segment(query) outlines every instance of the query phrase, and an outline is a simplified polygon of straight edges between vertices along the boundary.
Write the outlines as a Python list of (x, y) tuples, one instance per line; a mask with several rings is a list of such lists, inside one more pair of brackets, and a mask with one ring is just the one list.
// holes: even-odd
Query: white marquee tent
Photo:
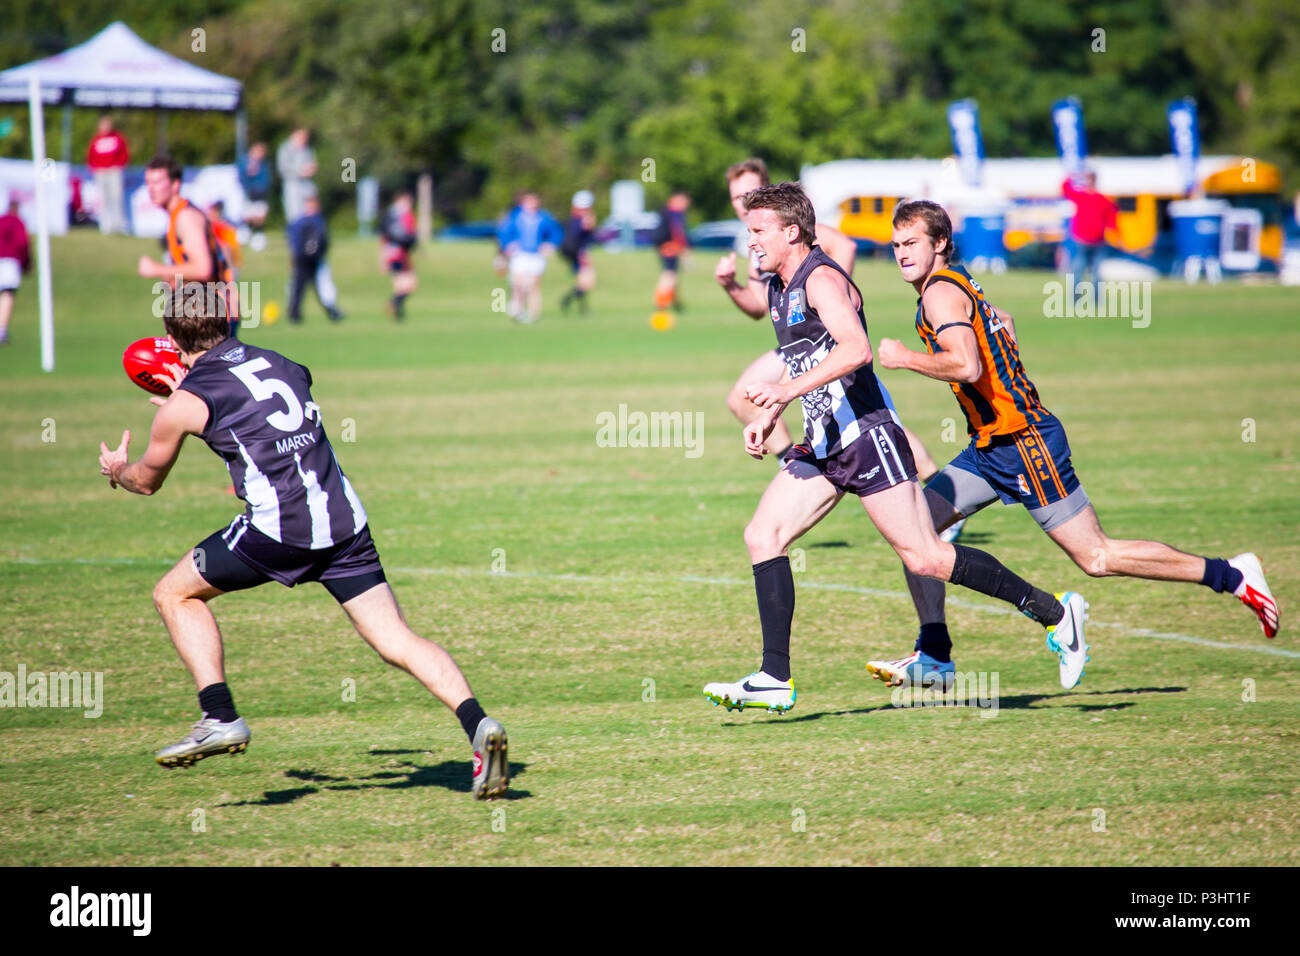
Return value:
[[(47, 176), (40, 173), (55, 166), (46, 156), (43, 111), (45, 104), (102, 109), (185, 109), (236, 112), (241, 107), (242, 83), (201, 68), (148, 45), (121, 21), (111, 24), (89, 40), (62, 53), (0, 72), (0, 102), (28, 102), (30, 107), (33, 150), (32, 174), (36, 204), (38, 275), (42, 340), (42, 366), (47, 372), (54, 368), (53, 314), (46, 201)], [(243, 140), (242, 113), (237, 124), (237, 139)]]

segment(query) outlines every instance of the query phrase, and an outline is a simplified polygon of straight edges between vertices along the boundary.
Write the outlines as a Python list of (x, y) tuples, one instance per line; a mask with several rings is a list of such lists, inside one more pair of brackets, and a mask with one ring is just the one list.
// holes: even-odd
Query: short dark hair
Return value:
[(800, 241), (810, 246), (815, 243), (815, 215), (812, 203), (800, 185), (793, 182), (783, 182), (777, 184), (762, 186), (746, 194), (743, 200), (747, 211), (763, 208), (770, 209), (777, 213), (782, 226), (797, 225), (800, 231)]
[(729, 167), (726, 173), (726, 181), (728, 185), (737, 178), (747, 173), (752, 173), (758, 175), (762, 186), (770, 185), (770, 176), (765, 163), (761, 158), (751, 157)]
[(167, 169), (170, 180), (176, 182), (181, 181), (183, 174), (182, 166), (171, 156), (164, 154), (157, 154), (146, 164), (146, 170), (159, 169)]
[(209, 283), (192, 282), (180, 284), (175, 290), (168, 290), (169, 301), (163, 315), (164, 328), (182, 352), (193, 354), (215, 346), (229, 336), (230, 322), (227, 312), (224, 283)]
[(930, 200), (919, 199), (900, 201), (895, 208), (891, 223), (895, 227), (912, 223), (919, 220), (925, 224), (927, 234), (937, 244), (941, 239), (946, 241), (945, 248), (938, 254), (947, 261), (952, 261), (957, 258), (957, 250), (953, 235), (951, 219), (942, 205)]

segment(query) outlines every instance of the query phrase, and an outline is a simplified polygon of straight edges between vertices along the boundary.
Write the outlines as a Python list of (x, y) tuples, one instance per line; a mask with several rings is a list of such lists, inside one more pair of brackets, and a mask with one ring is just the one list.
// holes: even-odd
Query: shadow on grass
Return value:
[[(965, 702), (946, 702), (941, 705), (937, 702), (895, 707), (892, 703), (840, 711), (827, 711), (792, 717), (771, 716), (765, 719), (724, 722), (722, 726), (763, 725), (812, 721), (825, 717), (867, 715), (880, 711), (903, 710), (952, 709), (983, 709)], [(1187, 688), (1170, 686), (1077, 692), (1065, 691), (1053, 693), (999, 696), (997, 709), (1044, 709), (1034, 706), (1041, 701), (1060, 701), (1070, 698), (1101, 696), (1178, 693), (1186, 692)], [(1060, 705), (1084, 712), (1124, 710), (1134, 706), (1135, 701), (1121, 701), (1109, 703), (1093, 703), (1078, 701)]]
[[(284, 775), (292, 779), (322, 784), (283, 790), (265, 791), (260, 799), (238, 801), (219, 805), (226, 807), (251, 806), (274, 806), (288, 804), (322, 790), (341, 791), (379, 789), (400, 789), (435, 786), (458, 792), (469, 793), (472, 787), (467, 760), (448, 760), (432, 766), (421, 766), (405, 760), (405, 767), (374, 772), (351, 780), (347, 777), (336, 777), (309, 770), (285, 770)], [(509, 776), (512, 784), (504, 799), (509, 800), (527, 799), (532, 796), (530, 792), (515, 788), (512, 783), (526, 771), (527, 764), (511, 760), (509, 764)], [(368, 756), (379, 755), (385, 756), (426, 753), (418, 750), (382, 751), (366, 751)]]

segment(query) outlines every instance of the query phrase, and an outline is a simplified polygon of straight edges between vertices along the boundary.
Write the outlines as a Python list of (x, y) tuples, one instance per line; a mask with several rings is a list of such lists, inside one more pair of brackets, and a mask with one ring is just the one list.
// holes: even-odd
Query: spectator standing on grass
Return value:
[(1071, 252), (1069, 269), (1075, 286), (1070, 295), (1075, 296), (1085, 274), (1090, 276), (1095, 297), (1100, 264), (1105, 257), (1106, 244), (1106, 230), (1116, 228), (1118, 207), (1113, 201), (1096, 190), (1096, 174), (1089, 169), (1080, 178), (1067, 178), (1063, 185), (1063, 196), (1075, 204), (1076, 212), (1070, 223)]
[(8, 327), (13, 308), (16, 292), (20, 284), (22, 274), (30, 269), (30, 249), (28, 235), (23, 222), (18, 215), (19, 204), (16, 200), (10, 199), (7, 213), (0, 216), (0, 346), (9, 344)]
[(124, 203), (123, 175), (130, 158), (127, 142), (115, 129), (112, 117), (105, 115), (98, 120), (97, 134), (91, 140), (87, 154), (87, 164), (93, 174), (100, 198), (99, 226), (102, 234), (126, 234)]
[(293, 222), (302, 216), (302, 203), (309, 187), (314, 187), (313, 179), (318, 169), (315, 153), (310, 146), (310, 131), (303, 126), (295, 129), (277, 151), (276, 165), (282, 184), (282, 194), (286, 224)]
[(515, 321), (527, 324), (535, 323), (541, 317), (542, 301), (540, 282), (549, 258), (563, 241), (564, 231), (557, 220), (548, 212), (541, 208), (539, 195), (528, 191), (522, 196), (519, 208), (507, 219), (498, 237), (509, 264), (508, 268), (512, 292), (508, 312)]
[(261, 229), (269, 212), (269, 200), (272, 183), (272, 174), (267, 158), (268, 151), (265, 142), (258, 142), (253, 144), (238, 164), (238, 176), (247, 201), (243, 208), (243, 220), (246, 234), (240, 238), (256, 250), (264, 248), (265, 238), (262, 233), (253, 231)]
[(326, 257), (329, 241), (326, 223), (321, 211), (318, 197), (310, 192), (303, 200), (303, 215), (289, 226), (289, 243), (292, 260), (292, 269), (288, 297), (288, 318), (295, 323), (301, 322), (300, 304), (304, 286), (309, 282), (314, 286), (318, 300), (332, 321), (340, 321), (344, 316), (337, 306), (337, 292)]

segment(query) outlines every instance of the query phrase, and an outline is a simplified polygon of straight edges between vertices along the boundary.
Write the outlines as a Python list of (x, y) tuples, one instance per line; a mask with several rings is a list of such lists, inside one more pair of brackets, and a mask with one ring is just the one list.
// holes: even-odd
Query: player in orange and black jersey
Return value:
[[(1024, 504), (1043, 529), (1089, 576), (1117, 575), (1200, 583), (1218, 592), (1229, 591), (1254, 611), (1267, 638), (1278, 630), (1278, 612), (1257, 557), (1247, 552), (1228, 560), (1195, 556), (1154, 541), (1112, 539), (1106, 535), (1072, 467), (1069, 446), (1062, 423), (1043, 405), (1020, 360), (1012, 316), (991, 306), (979, 285), (964, 268), (950, 264), (954, 252), (951, 223), (943, 206), (927, 200), (902, 202), (894, 212), (892, 244), (903, 278), (919, 292), (916, 327), (927, 352), (915, 352), (894, 339), (881, 340), (878, 355), (884, 367), (908, 369), (949, 384), (967, 419), (971, 444), (926, 484), (926, 495), (937, 529), (999, 501)], [(944, 613), (943, 583), (908, 576), (922, 626), (915, 654), (899, 661), (875, 661), (867, 666), (874, 676), (892, 683), (953, 670)], [(1081, 675), (1088, 648), (1059, 647), (1048, 644), (1060, 657), (1062, 686), (1071, 687)], [(1061, 598), (1068, 611), (1083, 614), (1083, 599), (1069, 592)]]
[[(170, 157), (161, 155), (153, 158), (145, 168), (145, 183), (151, 201), (169, 214), (166, 243), (172, 263), (168, 264), (143, 256), (139, 259), (138, 272), (142, 277), (167, 281), (179, 298), (183, 294), (186, 302), (192, 294), (202, 293), (203, 301), (224, 312), (229, 324), (230, 337), (236, 337), (239, 323), (239, 308), (234, 272), (216, 236), (212, 224), (202, 211), (180, 195), (182, 172), (180, 164)], [(192, 290), (191, 283), (201, 283), (201, 289)], [(172, 308), (178, 303), (172, 298)]]

